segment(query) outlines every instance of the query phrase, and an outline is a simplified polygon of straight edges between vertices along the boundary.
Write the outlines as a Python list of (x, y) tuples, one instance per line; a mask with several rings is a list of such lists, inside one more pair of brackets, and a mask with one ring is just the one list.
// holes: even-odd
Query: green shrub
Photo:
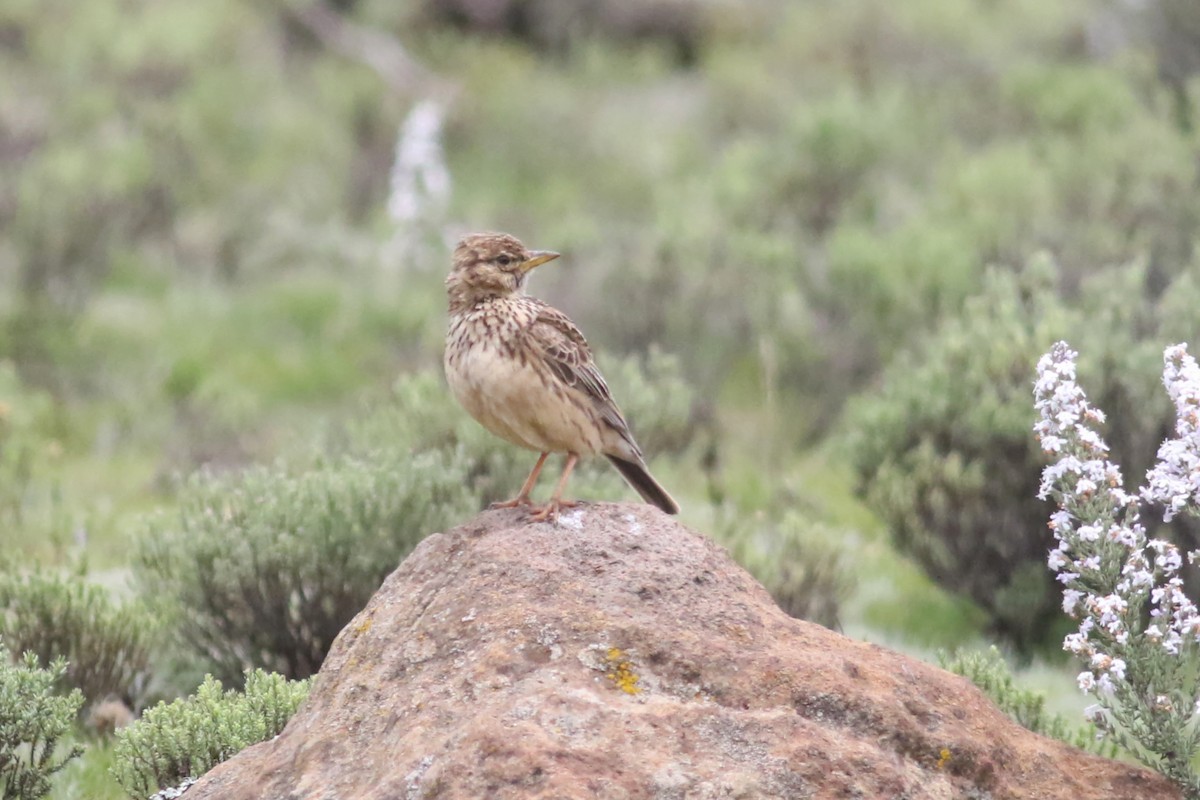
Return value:
[(176, 786), (188, 778), (196, 778), (250, 745), (273, 738), (281, 732), (308, 694), (310, 686), (308, 681), (288, 681), (283, 676), (256, 670), (245, 673), (244, 691), (224, 691), (221, 682), (208, 675), (193, 696), (149, 708), (139, 720), (117, 731), (111, 772), (130, 797), (140, 800), (163, 788)]
[(716, 535), (731, 551), (735, 559), (760, 581), (783, 610), (792, 616), (836, 629), (840, 628), (840, 609), (855, 585), (846, 561), (844, 541), (850, 534), (809, 521), (797, 513), (787, 512), (776, 522), (764, 516), (735, 514), (716, 526)]
[[(4, 67), (22, 82), (24, 102), (3, 108), (3, 122), (29, 137), (27, 145), (0, 160), (11, 178), (0, 192), (5, 207), (18, 195), (11, 234), (23, 292), (77, 308), (102, 279), (115, 259), (171, 241), (174, 258), (228, 274), (271, 261), (279, 228), (293, 228), (292, 239), (305, 219), (327, 223), (334, 209), (349, 210), (382, 196), (388, 170), (367, 170), (354, 159), (389, 153), (400, 109), (378, 101), (385, 89), (374, 77), (335, 58), (316, 58), (287, 34), (283, 9), (249, 9), (222, 0), (201, 14), (187, 3), (172, 1), (138, 6), (141, 12), (126, 21), (118, 5), (100, 2), (65, 23), (54, 24), (56, 5), (23, 8), (5, 16), (6, 27), (27, 44), (17, 56), (5, 56)], [(263, 60), (248, 79), (239, 48), (270, 46), (307, 51), (289, 67)], [(46, 103), (47, 114), (31, 113), (28, 103)], [(137, 78), (149, 69), (157, 72), (153, 80)], [(83, 71), (96, 77), (81, 84)], [(111, 46), (118, 30), (122, 46)]]
[(1195, 4), (1186, 0), (1158, 0), (1145, 6), (1133, 7), (1142, 18), (1139, 22), (1148, 30), (1155, 51), (1159, 77), (1170, 89), (1173, 96), (1177, 122), (1182, 130), (1189, 131), (1195, 127), (1195, 77), (1200, 71), (1200, 13)]
[(26, 385), (13, 363), (0, 358), (0, 544), (16, 549), (25, 545), (24, 539), (29, 535), (53, 534), (58, 508), (58, 479), (53, 468), (62, 448), (55, 435), (57, 428), (52, 399), (48, 393)]
[[(1157, 301), (1150, 294), (1143, 270), (1135, 266), (1098, 274), (1085, 283), (1073, 308), (1057, 299), (1056, 271), (1050, 262), (1035, 260), (1021, 275), (993, 270), (982, 293), (968, 302), (959, 317), (947, 321), (924, 346), (900, 359), (887, 373), (881, 389), (855, 401), (846, 417), (847, 440), (862, 496), (887, 524), (896, 546), (945, 588), (968, 595), (990, 615), (992, 628), (1025, 654), (1056, 639), (1054, 626), (1061, 626), (1055, 588), (1043, 565), (1050, 541), (1043, 504), (1035, 498), (1043, 460), (1029, 434), (1034, 419), (1028, 401), (1033, 363), (1058, 338), (1092, 343), (1080, 368), (1113, 420), (1109, 441), (1134, 476), (1143, 470), (1172, 423), (1167, 402), (1153, 395), (1155, 378), (1146, 371), (1160, 332), (1195, 323), (1163, 314), (1164, 310), (1192, 308), (1200, 298), (1191, 279), (1183, 276)], [(1178, 536), (1194, 537), (1192, 530), (1180, 527)]]
[(150, 654), (158, 627), (157, 620), (144, 605), (135, 601), (122, 604), (115, 603), (108, 592), (79, 578), (36, 572), (21, 575), (13, 571), (0, 569), (0, 638), (16, 651), (35, 654), (42, 665), (65, 659), (64, 685), (81, 690), (89, 705), (114, 695), (135, 708), (143, 696), (149, 675)]
[(1002, 711), (1028, 730), (1112, 759), (1117, 755), (1117, 746), (1110, 740), (1098, 739), (1093, 728), (1071, 724), (1062, 716), (1045, 710), (1045, 695), (1017, 686), (1009, 667), (998, 649), (993, 646), (985, 651), (976, 651), (960, 648), (951, 653), (938, 651), (938, 664), (944, 669), (964, 677), (987, 695)]
[(471, 505), (464, 464), (451, 453), (378, 451), (361, 458), (344, 457), (303, 470), (281, 464), (221, 477), (199, 475), (186, 486), (177, 515), (157, 515), (138, 543), (135, 568), (145, 594), (170, 597), (176, 639), (220, 677), (234, 683), (245, 668), (260, 667), (299, 679), (316, 673), (339, 630), (361, 609), (386, 576), (421, 539), (467, 513)]
[[(818, 435), (850, 394), (873, 380), (897, 352), (911, 346), (980, 290), (988, 264), (1019, 264), (1044, 249), (1062, 265), (1066, 285), (1075, 285), (1100, 264), (1119, 264), (1147, 256), (1153, 279), (1170, 279), (1191, 257), (1200, 201), (1188, 187), (1198, 178), (1191, 137), (1179, 130), (1136, 59), (1120, 63), (1083, 56), (1068, 43), (1086, 19), (1085, 3), (1035, 15), (1010, 6), (983, 9), (966, 1), (903, 3), (866, 2), (794, 7), (773, 16), (755, 58), (728, 44), (716, 46), (707, 74), (713, 95), (696, 125), (717, 125), (723, 146), (700, 187), (674, 175), (661, 190), (656, 224), (666, 242), (636, 253), (636, 266), (614, 273), (615, 292), (634, 297), (613, 311), (630, 316), (622, 330), (641, 331), (657, 324), (660, 338), (698, 370), (711, 361), (728, 368), (766, 341), (777, 351), (779, 383), (804, 398), (793, 412)], [(688, 329), (673, 320), (673, 310), (645, 307), (664, 293), (677, 300)], [(781, 84), (768, 64), (785, 64), (805, 80)], [(737, 349), (705, 337), (719, 330)]]
[(28, 653), (17, 663), (13, 663), (6, 645), (0, 642), (0, 796), (17, 800), (39, 800), (50, 791), (50, 778), (83, 752), (81, 746), (59, 747), (60, 740), (71, 730), (76, 715), (85, 700), (77, 689), (61, 696), (54, 688), (65, 678), (66, 664), (59, 658), (46, 669), (40, 668), (36, 654)]

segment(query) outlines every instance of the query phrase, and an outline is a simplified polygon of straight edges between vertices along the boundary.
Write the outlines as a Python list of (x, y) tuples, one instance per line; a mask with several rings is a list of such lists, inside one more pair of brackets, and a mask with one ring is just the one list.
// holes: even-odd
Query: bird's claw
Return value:
[(543, 506), (532, 508), (528, 519), (532, 522), (539, 522), (554, 521), (562, 509), (572, 508), (581, 504), (577, 501), (569, 500), (551, 500)]
[(526, 506), (532, 506), (532, 502), (528, 496), (519, 496), (510, 500), (494, 502), (488, 505), (489, 510), (508, 509)]

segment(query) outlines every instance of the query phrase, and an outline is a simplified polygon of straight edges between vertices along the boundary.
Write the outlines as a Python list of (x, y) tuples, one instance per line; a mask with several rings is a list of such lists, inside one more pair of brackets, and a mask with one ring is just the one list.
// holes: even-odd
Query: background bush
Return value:
[(157, 518), (142, 538), (136, 564), (142, 586), (171, 599), (170, 613), (179, 643), (224, 680), (236, 682), (245, 667), (261, 667), (297, 679), (316, 673), (336, 635), (419, 540), (463, 517), (470, 508), (463, 463), (444, 454), (391, 451), (361, 459), (343, 458), (301, 472), (282, 464), (223, 478), (199, 476), (186, 489), (178, 516)]
[(50, 392), (25, 384), (12, 362), (0, 358), (0, 543), (16, 548), (14, 530), (29, 531), (50, 539), (60, 546), (64, 543), (55, 523), (61, 521), (59, 481), (56, 468), (63, 452), (58, 438), (62, 430)]
[(716, 527), (714, 532), (735, 556), (764, 586), (783, 610), (794, 617), (811, 621), (835, 629), (841, 629), (840, 608), (855, 587), (848, 552), (853, 536), (851, 532), (817, 524), (798, 513), (789, 512), (776, 522), (760, 516), (744, 519), (735, 517)]
[[(1108, 438), (1133, 490), (1174, 422), (1166, 400), (1155, 396), (1158, 341), (1186, 336), (1187, 317), (1166, 311), (1163, 306), (1200, 301), (1191, 272), (1178, 277), (1160, 297), (1148, 285), (1146, 271), (1138, 266), (1119, 268), (1085, 279), (1079, 299), (1070, 306), (1058, 298), (1057, 287), (1063, 276), (1051, 261), (1033, 261), (1022, 274), (992, 271), (983, 293), (967, 302), (961, 316), (950, 318), (925, 346), (890, 369), (879, 392), (856, 402), (847, 419), (848, 441), (862, 495), (887, 523), (897, 548), (915, 559), (940, 584), (966, 594), (989, 613), (993, 630), (1028, 655), (1042, 645), (1054, 653), (1064, 621), (1058, 609), (1058, 592), (1044, 563), (1050, 541), (1045, 504), (1036, 498), (1043, 460), (1030, 434), (1033, 422), (1030, 364), (1056, 340), (1087, 341), (1091, 352), (1079, 367), (1110, 413)], [(1195, 528), (1180, 523), (1173, 535), (1195, 542)]]
[(134, 708), (139, 706), (149, 682), (151, 653), (158, 633), (158, 619), (138, 600), (117, 604), (107, 590), (76, 577), (66, 577), (39, 571), (22, 575), (10, 570), (0, 569), (0, 639), (15, 652), (34, 654), (43, 666), (65, 660), (60, 689), (70, 688), (79, 689), (89, 705), (110, 697), (119, 699)]

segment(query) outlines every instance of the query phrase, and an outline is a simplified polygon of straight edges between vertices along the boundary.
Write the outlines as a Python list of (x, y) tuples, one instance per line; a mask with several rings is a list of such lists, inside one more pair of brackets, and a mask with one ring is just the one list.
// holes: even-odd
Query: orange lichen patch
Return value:
[(613, 681), (615, 686), (628, 694), (634, 695), (642, 691), (638, 684), (639, 678), (633, 671), (632, 665), (621, 650), (615, 647), (609, 649), (606, 654), (606, 662), (608, 666), (606, 677)]

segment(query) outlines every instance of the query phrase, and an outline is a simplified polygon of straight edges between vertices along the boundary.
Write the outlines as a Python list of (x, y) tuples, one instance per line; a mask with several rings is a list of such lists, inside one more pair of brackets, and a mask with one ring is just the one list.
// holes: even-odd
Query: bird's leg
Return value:
[(523, 485), (518, 495), (512, 500), (496, 502), (489, 505), (490, 509), (514, 508), (520, 506), (531, 505), (530, 494), (536, 482), (538, 476), (550, 452), (542, 452), (538, 460)]
[(562, 500), (561, 497), (570, 475), (578, 460), (577, 454), (569, 452), (564, 469), (551, 499), (543, 506), (534, 509), (528, 518), (532, 521), (545, 521), (555, 518), (560, 510), (578, 505), (578, 501)]

